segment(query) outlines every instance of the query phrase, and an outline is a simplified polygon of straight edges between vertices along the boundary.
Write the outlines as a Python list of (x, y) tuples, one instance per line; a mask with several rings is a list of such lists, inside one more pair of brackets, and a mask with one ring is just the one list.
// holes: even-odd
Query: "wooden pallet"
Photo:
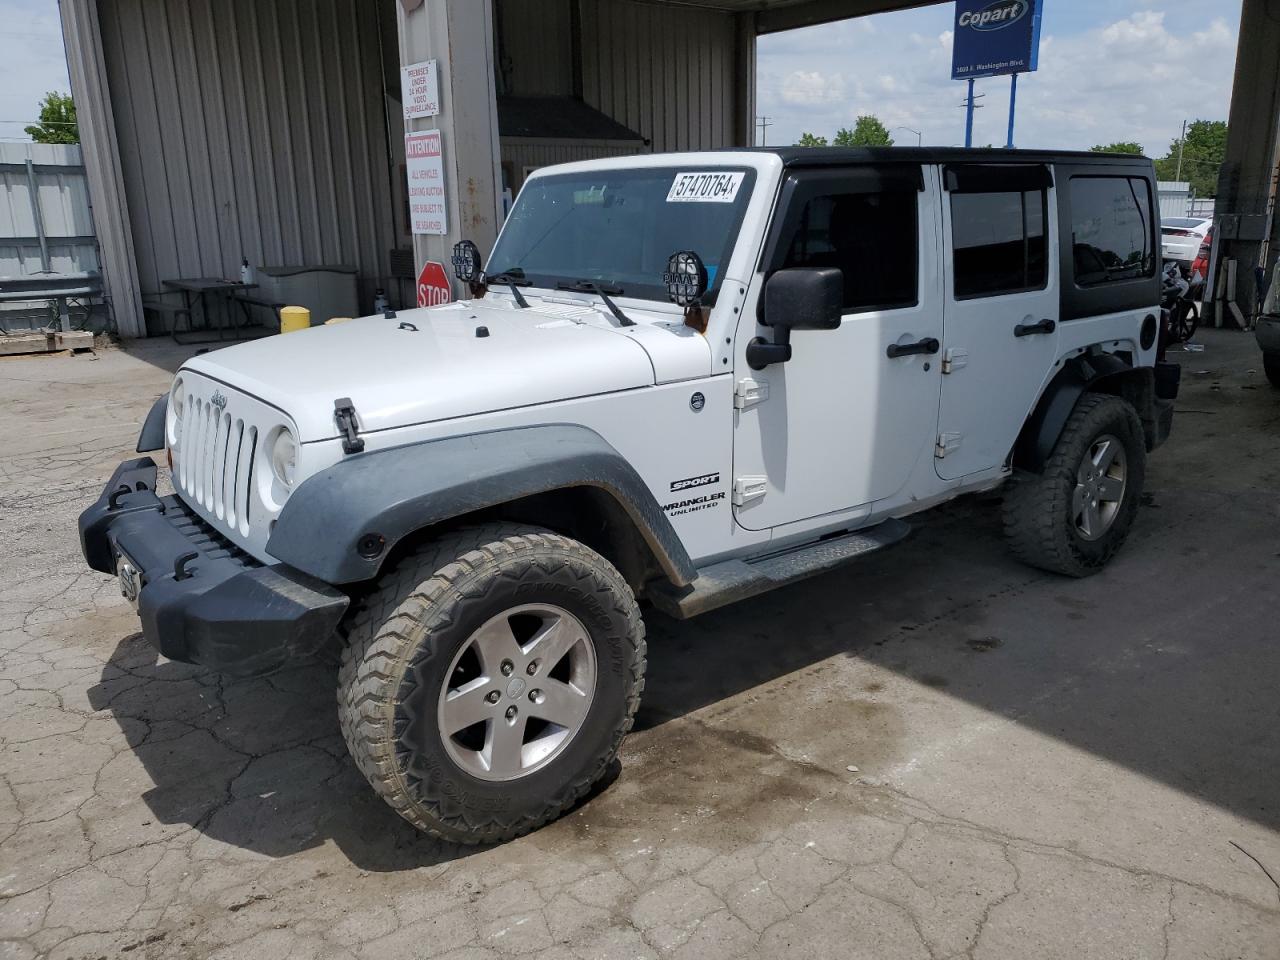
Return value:
[(0, 356), (67, 351), (76, 351), (92, 349), (94, 344), (93, 334), (87, 331), (53, 332), (37, 332), (0, 336)]

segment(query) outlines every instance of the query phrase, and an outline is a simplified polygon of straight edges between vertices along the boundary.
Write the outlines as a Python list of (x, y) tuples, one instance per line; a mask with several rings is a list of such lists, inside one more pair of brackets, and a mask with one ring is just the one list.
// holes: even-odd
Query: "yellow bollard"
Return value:
[(280, 309), (280, 333), (286, 333), (309, 328), (311, 324), (310, 317), (310, 312), (306, 307), (292, 306), (285, 306)]
[(350, 321), (353, 318), (347, 317), (334, 317), (324, 321), (324, 325), (336, 325)]

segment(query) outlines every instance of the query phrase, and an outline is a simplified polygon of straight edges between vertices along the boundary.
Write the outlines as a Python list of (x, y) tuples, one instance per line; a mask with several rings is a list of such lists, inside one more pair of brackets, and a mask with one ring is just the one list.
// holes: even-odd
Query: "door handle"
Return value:
[(1027, 324), (1021, 323), (1014, 327), (1014, 336), (1020, 338), (1033, 335), (1048, 334), (1052, 334), (1056, 329), (1056, 322), (1051, 319), (1044, 319), (1034, 323)]
[(893, 359), (913, 355), (930, 355), (938, 353), (940, 349), (940, 341), (935, 338), (925, 338), (915, 343), (902, 345), (896, 344), (890, 344), (886, 351), (888, 358)]

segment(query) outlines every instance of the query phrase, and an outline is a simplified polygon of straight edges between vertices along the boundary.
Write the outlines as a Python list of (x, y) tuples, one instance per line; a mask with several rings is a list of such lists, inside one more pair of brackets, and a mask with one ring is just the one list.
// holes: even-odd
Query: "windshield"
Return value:
[(635, 298), (668, 301), (663, 275), (670, 254), (684, 250), (696, 251), (707, 266), (708, 292), (704, 302), (713, 303), (754, 185), (754, 170), (729, 168), (703, 169), (669, 167), (607, 170), (539, 177), (530, 181), (522, 190), (485, 270), (490, 277), (513, 273), (536, 286), (547, 287), (589, 281), (609, 286), (609, 292)]
[(1177, 218), (1167, 218), (1162, 221), (1162, 226), (1167, 229), (1171, 228), (1180, 229), (1192, 229), (1197, 228), (1208, 221), (1201, 219)]

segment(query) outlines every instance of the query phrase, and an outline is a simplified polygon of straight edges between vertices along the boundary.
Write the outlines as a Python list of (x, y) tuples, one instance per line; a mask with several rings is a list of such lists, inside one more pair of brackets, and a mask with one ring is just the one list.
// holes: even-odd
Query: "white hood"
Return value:
[(361, 433), (613, 392), (709, 374), (712, 354), (703, 337), (676, 322), (644, 323), (623, 329), (604, 317), (589, 303), (544, 302), (531, 298), (531, 309), (515, 309), (508, 300), (465, 301), (434, 308), (400, 311), (393, 320), (375, 316), (254, 341), (192, 358), (185, 366), (274, 405), (294, 418), (303, 443), (337, 437), (333, 401), (349, 396), (357, 410)]

